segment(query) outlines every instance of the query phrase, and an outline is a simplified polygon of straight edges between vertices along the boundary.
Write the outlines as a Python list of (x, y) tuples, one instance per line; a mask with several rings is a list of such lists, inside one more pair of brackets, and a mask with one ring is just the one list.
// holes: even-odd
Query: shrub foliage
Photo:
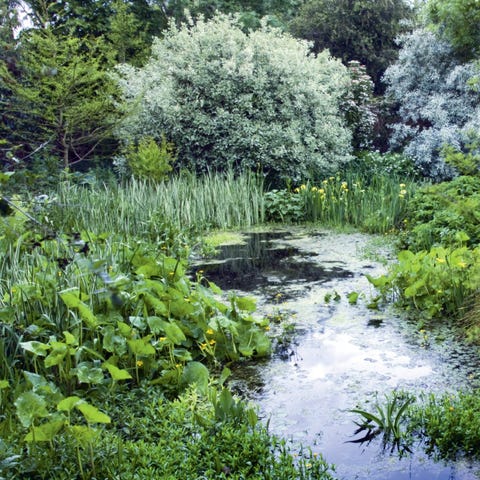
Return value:
[(128, 142), (148, 135), (158, 139), (163, 132), (177, 147), (178, 166), (192, 168), (198, 171), (234, 169), (250, 169), (268, 174), (274, 180), (291, 178), (299, 180), (315, 172), (329, 173), (350, 159), (350, 134), (339, 111), (339, 103), (349, 78), (346, 68), (324, 52), (315, 57), (309, 54), (309, 45), (267, 26), (247, 34), (240, 29), (237, 19), (218, 14), (210, 21), (199, 20), (193, 25), (171, 26), (163, 39), (154, 41), (151, 58), (144, 68), (138, 69), (125, 65), (119, 68), (119, 81), (126, 107), (134, 109), (119, 132)]

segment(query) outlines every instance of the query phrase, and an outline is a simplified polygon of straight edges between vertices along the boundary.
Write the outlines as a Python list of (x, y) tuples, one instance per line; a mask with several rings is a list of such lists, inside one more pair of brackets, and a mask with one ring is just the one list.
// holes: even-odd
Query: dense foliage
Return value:
[(368, 74), (373, 78), (378, 91), (381, 90), (381, 77), (386, 67), (396, 59), (398, 48), (395, 42), (396, 37), (407, 29), (407, 25), (401, 22), (412, 17), (412, 10), (408, 3), (402, 0), (308, 0), (301, 7), (291, 26), (291, 30), (295, 35), (313, 42), (313, 51), (318, 52), (328, 48), (332, 55), (346, 62), (354, 60), (366, 65)]
[(162, 134), (176, 146), (177, 166), (204, 172), (208, 170), (247, 169), (264, 173), (274, 181), (289, 178), (299, 180), (308, 176), (330, 173), (349, 160), (350, 138), (339, 110), (339, 101), (348, 80), (347, 69), (324, 53), (309, 57), (307, 45), (268, 27), (246, 34), (240, 29), (236, 20), (221, 15), (208, 22), (200, 20), (193, 26), (171, 27), (163, 39), (155, 42), (152, 57), (144, 68), (120, 67), (120, 82), (125, 102), (134, 110), (120, 129), (120, 137), (131, 141), (148, 135), (159, 139)]
[(420, 29), (401, 38), (402, 46), (398, 61), (386, 70), (385, 79), (388, 85), (387, 92), (399, 105), (399, 122), (394, 125), (391, 143), (393, 148), (404, 148), (404, 153), (412, 157), (424, 175), (437, 181), (451, 177), (454, 172), (442, 159), (442, 150), (445, 145), (451, 145), (461, 152), (472, 143), (472, 135), (478, 134), (478, 128), (480, 116), (480, 94), (469, 85), (469, 80), (475, 75), (476, 67), (474, 63), (461, 64), (455, 57), (451, 45), (428, 31)]
[(432, 22), (439, 34), (447, 38), (453, 45), (458, 56), (466, 61), (480, 57), (480, 33), (478, 26), (480, 19), (480, 6), (478, 2), (474, 0), (429, 0), (426, 7), (429, 20)]

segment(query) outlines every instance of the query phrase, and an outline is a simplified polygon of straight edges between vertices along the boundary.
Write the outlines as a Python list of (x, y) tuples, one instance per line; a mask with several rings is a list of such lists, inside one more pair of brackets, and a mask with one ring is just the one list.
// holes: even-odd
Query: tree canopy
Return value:
[(403, 0), (307, 0), (301, 7), (291, 26), (292, 33), (297, 36), (313, 42), (313, 51), (318, 52), (324, 49), (329, 49), (332, 55), (341, 59), (346, 65), (349, 61), (357, 60), (366, 66), (368, 74), (373, 78), (378, 92), (380, 88), (380, 81), (384, 71), (397, 57), (398, 48), (394, 39), (407, 28), (401, 21), (412, 17), (412, 8)]

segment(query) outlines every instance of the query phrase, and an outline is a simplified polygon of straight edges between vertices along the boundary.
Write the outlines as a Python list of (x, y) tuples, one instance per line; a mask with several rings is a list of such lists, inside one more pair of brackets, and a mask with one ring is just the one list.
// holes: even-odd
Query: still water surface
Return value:
[[(270, 430), (296, 443), (301, 443), (324, 455), (327, 461), (336, 465), (336, 477), (345, 480), (471, 480), (479, 478), (480, 466), (461, 461), (446, 464), (436, 463), (425, 455), (420, 446), (413, 454), (402, 457), (383, 451), (379, 439), (367, 445), (354, 443), (355, 416), (347, 411), (357, 405), (367, 409), (378, 398), (395, 389), (406, 390), (413, 393), (450, 392), (479, 386), (478, 354), (440, 332), (420, 332), (391, 308), (380, 312), (368, 309), (367, 304), (374, 293), (364, 274), (379, 275), (384, 271), (384, 266), (365, 255), (366, 251), (382, 256), (388, 255), (388, 251), (377, 251), (372, 245), (372, 237), (360, 234), (339, 234), (328, 232), (279, 231), (275, 232), (245, 234), (243, 245), (223, 246), (217, 258), (196, 267), (204, 270), (205, 276), (224, 289), (257, 296), (260, 314), (281, 315), (291, 318), (295, 326), (289, 333), (289, 342), (277, 345), (276, 353), (266, 362), (244, 365), (236, 372), (233, 387), (255, 401), (263, 418), (269, 420)], [(351, 305), (346, 297), (352, 292), (361, 293), (357, 305)]]

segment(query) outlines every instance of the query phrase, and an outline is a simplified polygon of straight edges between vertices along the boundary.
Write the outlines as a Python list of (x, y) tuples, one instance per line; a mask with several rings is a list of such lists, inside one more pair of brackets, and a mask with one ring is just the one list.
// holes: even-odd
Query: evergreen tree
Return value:
[(18, 63), (20, 74), (17, 79), (3, 68), (1, 79), (9, 84), (14, 100), (9, 111), (4, 113), (9, 136), (15, 144), (21, 145), (24, 152), (32, 152), (42, 149), (62, 159), (62, 166), (65, 168), (92, 157), (98, 147), (110, 138), (114, 118), (113, 113), (112, 97), (115, 93), (115, 88), (102, 64), (111, 62), (105, 55), (105, 48), (101, 41), (81, 40), (75, 36), (55, 35), (51, 29), (34, 29), (22, 36), (22, 54)]

